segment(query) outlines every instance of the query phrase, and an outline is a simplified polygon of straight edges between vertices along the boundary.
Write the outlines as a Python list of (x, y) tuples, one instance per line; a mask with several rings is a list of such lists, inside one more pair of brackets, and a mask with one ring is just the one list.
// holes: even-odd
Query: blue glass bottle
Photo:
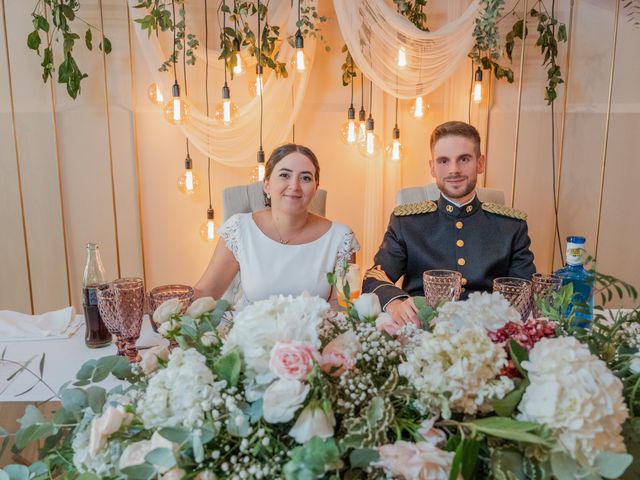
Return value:
[(562, 285), (573, 284), (573, 302), (569, 305), (567, 313), (569, 312), (575, 303), (586, 304), (587, 308), (584, 307), (576, 309), (576, 326), (584, 328), (589, 328), (593, 317), (593, 289), (595, 278), (593, 274), (584, 268), (585, 254), (584, 246), (586, 241), (585, 237), (577, 236), (567, 236), (566, 261), (566, 266), (556, 271), (555, 274), (562, 278)]

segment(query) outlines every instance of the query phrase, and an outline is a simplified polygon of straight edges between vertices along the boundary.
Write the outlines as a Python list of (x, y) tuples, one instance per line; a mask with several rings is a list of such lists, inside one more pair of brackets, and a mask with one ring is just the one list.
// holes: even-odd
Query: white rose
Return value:
[(184, 470), (176, 468), (173, 468), (161, 476), (161, 480), (179, 480), (183, 478), (186, 474)]
[(122, 469), (131, 466), (139, 465), (145, 463), (145, 458), (148, 453), (157, 448), (166, 448), (175, 452), (175, 445), (170, 441), (162, 437), (156, 430), (150, 440), (145, 440), (137, 442), (131, 444), (123, 451), (119, 461), (119, 468)]
[(303, 383), (296, 380), (280, 379), (272, 383), (266, 390), (263, 397), (263, 415), (266, 422), (273, 423), (285, 423), (293, 419), (295, 413), (302, 405), (308, 394), (310, 387)]
[(354, 307), (361, 318), (373, 318), (381, 313), (381, 307), (379, 299), (376, 294), (364, 293), (352, 303), (354, 303)]
[(634, 374), (640, 373), (640, 352), (636, 352), (630, 363), (629, 368)]
[(211, 297), (202, 297), (195, 300), (189, 307), (186, 312), (187, 315), (194, 319), (198, 318), (204, 314), (208, 312), (213, 310), (216, 306), (217, 302)]
[(181, 310), (181, 306), (180, 302), (177, 298), (173, 298), (164, 302), (154, 311), (153, 315), (153, 319), (156, 324), (160, 325), (164, 323), (169, 321), (172, 315), (179, 314)]
[(208, 347), (214, 345), (218, 343), (218, 336), (215, 332), (211, 331), (207, 331), (202, 335), (200, 340), (205, 347)]
[(141, 353), (141, 360), (139, 363), (140, 367), (146, 376), (154, 372), (158, 369), (159, 364), (158, 360), (161, 359), (167, 361), (169, 357), (169, 351), (167, 346), (158, 345), (153, 347), (150, 349)]
[(121, 407), (113, 407), (109, 406), (102, 415), (96, 417), (91, 421), (90, 429), (89, 452), (91, 456), (95, 456), (104, 446), (108, 437), (119, 430), (123, 423), (130, 421), (130, 414), (124, 412)]
[(304, 444), (315, 436), (324, 439), (332, 437), (334, 434), (335, 418), (332, 411), (328, 416), (323, 409), (319, 407), (309, 405), (301, 412), (295, 424), (289, 432), (289, 436), (293, 437), (297, 443)]

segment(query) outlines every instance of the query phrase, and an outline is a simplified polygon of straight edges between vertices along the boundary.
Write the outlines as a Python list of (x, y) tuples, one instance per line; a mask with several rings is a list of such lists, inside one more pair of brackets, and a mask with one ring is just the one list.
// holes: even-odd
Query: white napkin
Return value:
[(78, 329), (82, 324), (82, 316), (74, 316), (72, 306), (55, 311), (49, 312), (39, 315), (30, 315), (8, 310), (0, 310), (0, 342), (32, 341), (37, 340), (53, 340), (71, 337)]

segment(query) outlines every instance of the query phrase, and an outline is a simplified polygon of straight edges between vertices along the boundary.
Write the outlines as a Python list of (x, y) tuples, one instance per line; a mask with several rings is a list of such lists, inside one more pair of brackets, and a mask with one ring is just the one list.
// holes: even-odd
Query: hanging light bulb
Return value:
[(304, 39), (299, 28), (295, 35), (295, 53), (291, 63), (297, 73), (304, 73), (308, 68), (309, 64), (309, 60), (307, 56), (304, 52)]
[(479, 65), (475, 73), (473, 89), (473, 103), (479, 104), (482, 100), (482, 86), (483, 74), (480, 66)]
[(255, 79), (249, 82), (249, 91), (250, 95), (255, 96), (263, 95), (262, 94), (264, 90), (264, 80), (263, 69), (262, 65), (256, 64), (256, 74)]
[(235, 63), (232, 69), (233, 77), (239, 77), (243, 75), (246, 71), (246, 63), (241, 53), (241, 46), (239, 40), (235, 37), (233, 41), (234, 50), (236, 51), (235, 58)]
[(386, 155), (388, 160), (394, 162), (401, 161), (404, 155), (404, 147), (400, 140), (400, 132), (397, 124), (393, 130), (392, 140), (386, 148)]
[(355, 110), (353, 104), (351, 104), (348, 110), (348, 121), (343, 124), (340, 130), (340, 137), (343, 143), (349, 145), (355, 145), (358, 140), (358, 126), (355, 119)]
[(222, 89), (222, 100), (216, 103), (214, 114), (215, 118), (226, 126), (231, 125), (235, 119), (238, 111), (238, 107), (230, 98), (230, 90), (226, 83)]
[(164, 101), (164, 97), (158, 85), (154, 82), (154, 83), (150, 84), (147, 91), (148, 97), (150, 101), (154, 104), (159, 106), (163, 105)]
[(180, 96), (180, 88), (177, 82), (173, 86), (172, 93), (173, 97), (165, 105), (163, 110), (165, 118), (171, 123), (175, 125), (183, 125), (187, 120), (189, 112), (189, 106)]
[(365, 135), (363, 139), (359, 141), (358, 147), (360, 154), (369, 157), (375, 156), (378, 152), (380, 144), (380, 140), (378, 135), (374, 131), (374, 121), (371, 115), (370, 115), (366, 123), (366, 131)]
[(259, 181), (263, 181), (265, 177), (265, 155), (261, 145), (257, 154), (257, 167), (258, 179)]
[(214, 212), (213, 208), (209, 207), (207, 211), (207, 221), (202, 224), (200, 230), (200, 234), (201, 238), (205, 241), (210, 242), (214, 241), (215, 237), (215, 233)]
[(406, 50), (404, 47), (400, 47), (398, 50), (397, 65), (399, 68), (403, 68), (407, 66), (407, 63)]
[(185, 161), (185, 170), (178, 178), (177, 184), (180, 191), (181, 192), (189, 195), (195, 193), (196, 190), (198, 190), (200, 183), (200, 178), (193, 172), (192, 167), (192, 160), (188, 152)]
[(364, 141), (366, 134), (367, 125), (366, 116), (366, 112), (363, 105), (361, 107), (358, 114), (358, 133), (357, 142)]
[(416, 97), (415, 101), (410, 107), (410, 114), (413, 119), (418, 120), (422, 120), (426, 118), (429, 109), (429, 105), (425, 105), (423, 97), (419, 96), (421, 97)]

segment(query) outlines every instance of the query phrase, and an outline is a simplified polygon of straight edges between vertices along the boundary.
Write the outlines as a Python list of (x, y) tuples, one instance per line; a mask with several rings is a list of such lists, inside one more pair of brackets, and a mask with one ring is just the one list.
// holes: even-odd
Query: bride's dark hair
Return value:
[[(298, 152), (308, 158), (315, 167), (315, 175), (316, 185), (319, 185), (320, 172), (320, 168), (318, 160), (316, 156), (311, 149), (302, 145), (292, 143), (288, 143), (275, 148), (266, 163), (265, 170), (265, 179), (269, 179), (277, 163), (291, 153)], [(271, 206), (270, 198), (267, 197), (265, 192), (263, 192), (265, 206)]]

